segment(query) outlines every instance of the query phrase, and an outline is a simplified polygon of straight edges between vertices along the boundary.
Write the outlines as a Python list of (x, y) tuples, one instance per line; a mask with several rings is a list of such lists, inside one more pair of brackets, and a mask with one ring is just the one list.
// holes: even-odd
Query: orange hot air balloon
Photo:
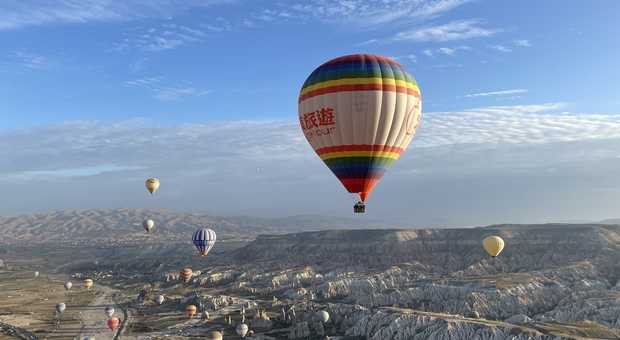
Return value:
[(188, 282), (191, 278), (193, 274), (193, 272), (191, 268), (187, 267), (188, 268), (184, 268), (180, 273), (180, 277), (184, 282)]
[(194, 305), (188, 305), (186, 308), (186, 315), (190, 318), (194, 317), (196, 315), (197, 311), (197, 307)]
[(300, 124), (304, 134), (313, 149), (349, 192), (359, 194), (360, 201), (354, 212), (364, 212), (364, 202), (386, 171), (401, 155), (409, 145), (421, 121), (421, 97), (419, 88), (413, 77), (407, 73), (402, 65), (393, 59), (375, 55), (359, 54), (345, 56), (328, 61), (313, 71), (302, 86), (298, 101), (298, 111)]
[(107, 324), (108, 328), (113, 331), (115, 331), (120, 325), (120, 319), (115, 317), (113, 318), (108, 319)]
[(94, 283), (95, 282), (91, 279), (85, 279), (83, 283), (84, 287), (84, 288), (89, 289), (91, 289), (93, 287)]

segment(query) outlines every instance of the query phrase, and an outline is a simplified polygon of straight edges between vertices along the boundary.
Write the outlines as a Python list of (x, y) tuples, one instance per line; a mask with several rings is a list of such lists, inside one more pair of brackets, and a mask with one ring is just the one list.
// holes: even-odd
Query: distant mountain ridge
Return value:
[[(139, 209), (88, 209), (84, 210), (63, 210), (10, 217), (0, 217), (0, 244), (21, 243), (75, 242), (106, 243), (139, 243), (147, 237), (153, 242), (186, 242), (196, 228), (206, 226), (214, 229), (218, 235), (218, 239), (252, 240), (259, 234), (277, 234), (313, 230), (353, 228), (357, 229), (395, 227), (394, 225), (360, 219), (335, 217), (309, 216), (309, 215), (270, 219), (266, 218), (213, 216), (205, 214), (178, 212), (167, 210)], [(154, 219), (156, 228), (153, 233), (147, 235), (142, 228), (142, 221), (147, 218)]]
[(512, 270), (517, 271), (524, 268), (531, 270), (548, 266), (567, 265), (574, 262), (595, 260), (605, 262), (604, 267), (615, 269), (607, 271), (616, 279), (620, 276), (617, 265), (617, 258), (620, 253), (620, 226), (599, 224), (560, 224), (555, 223), (532, 225), (506, 225), (470, 228), (434, 229), (331, 230), (279, 235), (260, 235), (257, 239), (246, 246), (235, 251), (234, 256), (238, 262), (251, 261), (271, 262), (288, 267), (321, 263), (337, 266), (354, 266), (359, 264), (382, 267), (404, 263), (422, 263), (436, 273), (477, 269), (468, 267), (490, 257), (482, 250), (481, 243), (483, 238), (490, 235), (499, 235), (505, 240), (506, 246), (502, 255), (495, 261)]

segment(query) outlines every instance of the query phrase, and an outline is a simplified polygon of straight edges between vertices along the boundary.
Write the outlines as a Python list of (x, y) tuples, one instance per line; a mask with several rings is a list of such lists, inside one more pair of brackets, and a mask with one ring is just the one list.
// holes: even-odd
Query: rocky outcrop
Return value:
[(15, 337), (19, 339), (26, 340), (38, 340), (38, 339), (33, 333), (29, 332), (24, 329), (4, 323), (0, 322), (0, 334), (5, 334), (11, 337)]
[(575, 321), (594, 321), (612, 328), (620, 328), (620, 301), (617, 293), (596, 290), (582, 291), (575, 290), (559, 304), (556, 308), (537, 317), (537, 319), (546, 321), (570, 322)]
[(526, 315), (520, 314), (516, 314), (518, 315), (514, 315), (506, 320), (507, 324), (508, 323), (519, 325), (523, 325), (528, 324), (533, 322), (533, 320)]
[[(414, 272), (407, 273), (406, 270), (391, 270), (366, 278), (349, 278), (329, 281), (317, 288), (317, 296), (327, 299), (343, 299), (348, 302), (369, 307), (396, 306), (434, 312), (443, 312), (452, 314), (471, 315), (498, 320), (503, 320), (518, 314), (522, 314), (530, 317), (550, 311), (563, 305), (569, 305), (576, 301), (582, 301), (587, 292), (599, 292), (609, 289), (609, 282), (600, 278), (592, 264), (585, 263), (558, 269), (527, 274), (508, 274), (480, 279), (465, 281), (461, 278), (437, 280), (426, 279)], [(608, 312), (601, 320), (593, 319), (612, 325), (617, 321), (613, 317), (613, 312)], [(566, 314), (565, 320), (581, 320), (572, 318)], [(609, 310), (615, 310), (613, 305)]]
[(545, 335), (533, 329), (520, 328), (513, 325), (501, 323), (485, 323), (423, 315), (378, 312), (359, 319), (352, 327), (347, 330), (346, 335), (362, 337), (371, 340), (411, 340), (434, 339), (440, 340), (459, 339), (504, 340), (552, 340), (565, 338), (549, 335)]

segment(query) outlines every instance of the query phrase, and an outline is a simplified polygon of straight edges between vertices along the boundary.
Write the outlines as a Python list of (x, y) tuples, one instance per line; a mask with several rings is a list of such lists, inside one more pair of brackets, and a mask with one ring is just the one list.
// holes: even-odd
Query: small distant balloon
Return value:
[(158, 189), (160, 185), (160, 183), (159, 179), (155, 178), (150, 178), (145, 181), (145, 185), (148, 191), (152, 194), (154, 194)]
[(197, 307), (194, 305), (188, 305), (186, 308), (186, 315), (190, 318), (194, 317), (196, 315), (197, 311)]
[(65, 290), (69, 291), (72, 287), (73, 286), (72, 282), (69, 281), (65, 283), (64, 286)]
[(39, 271), (35, 271), (34, 273), (34, 277), (37, 278), (38, 278), (40, 274)]
[(56, 311), (59, 313), (59, 314), (65, 311), (66, 307), (65, 303), (60, 303), (55, 306)]
[(83, 283), (84, 284), (84, 288), (89, 289), (91, 289), (93, 287), (94, 283), (95, 282), (91, 279), (85, 279)]
[(221, 332), (217, 331), (212, 331), (207, 333), (205, 339), (210, 340), (222, 340), (223, 338), (223, 336)]
[(243, 323), (239, 324), (238, 324), (236, 328), (236, 333), (243, 338), (246, 336), (249, 330), (249, 328), (247, 324)]
[(143, 221), (143, 227), (147, 233), (151, 232), (155, 225), (155, 222), (151, 219), (147, 219)]
[(120, 323), (120, 319), (115, 317), (114, 318), (110, 318), (107, 322), (107, 325), (109, 329), (113, 331), (117, 329), (119, 327)]
[(106, 307), (104, 311), (106, 315), (107, 315), (109, 319), (110, 318), (114, 315), (115, 310), (114, 307), (110, 306), (107, 307)]
[(504, 241), (501, 237), (492, 235), (494, 236), (489, 236), (484, 239), (482, 243), (484, 249), (490, 256), (495, 257), (499, 255), (502, 251), (503, 250), (505, 245)]
[(322, 323), (326, 323), (329, 321), (329, 317), (330, 317), (328, 312), (324, 310), (320, 310), (322, 311), (317, 312), (317, 316)]
[(185, 267), (180, 273), (180, 277), (184, 282), (188, 282), (191, 278), (193, 273), (192, 269), (188, 267)]

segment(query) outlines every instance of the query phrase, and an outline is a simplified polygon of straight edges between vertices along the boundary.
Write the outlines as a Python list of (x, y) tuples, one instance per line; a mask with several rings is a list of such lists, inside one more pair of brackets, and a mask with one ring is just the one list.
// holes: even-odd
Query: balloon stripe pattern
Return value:
[(363, 202), (384, 174), (399, 158), (410, 143), (421, 120), (421, 97), (419, 88), (413, 77), (406, 72), (401, 64), (387, 57), (361, 54), (341, 57), (327, 62), (312, 72), (303, 85), (299, 97), (299, 121), (305, 136), (317, 154), (342, 183), (350, 193), (358, 193)]
[(216, 233), (211, 229), (207, 228), (203, 228), (196, 231), (193, 236), (193, 242), (198, 251), (201, 256), (207, 256), (209, 252), (212, 248), (216, 241)]

